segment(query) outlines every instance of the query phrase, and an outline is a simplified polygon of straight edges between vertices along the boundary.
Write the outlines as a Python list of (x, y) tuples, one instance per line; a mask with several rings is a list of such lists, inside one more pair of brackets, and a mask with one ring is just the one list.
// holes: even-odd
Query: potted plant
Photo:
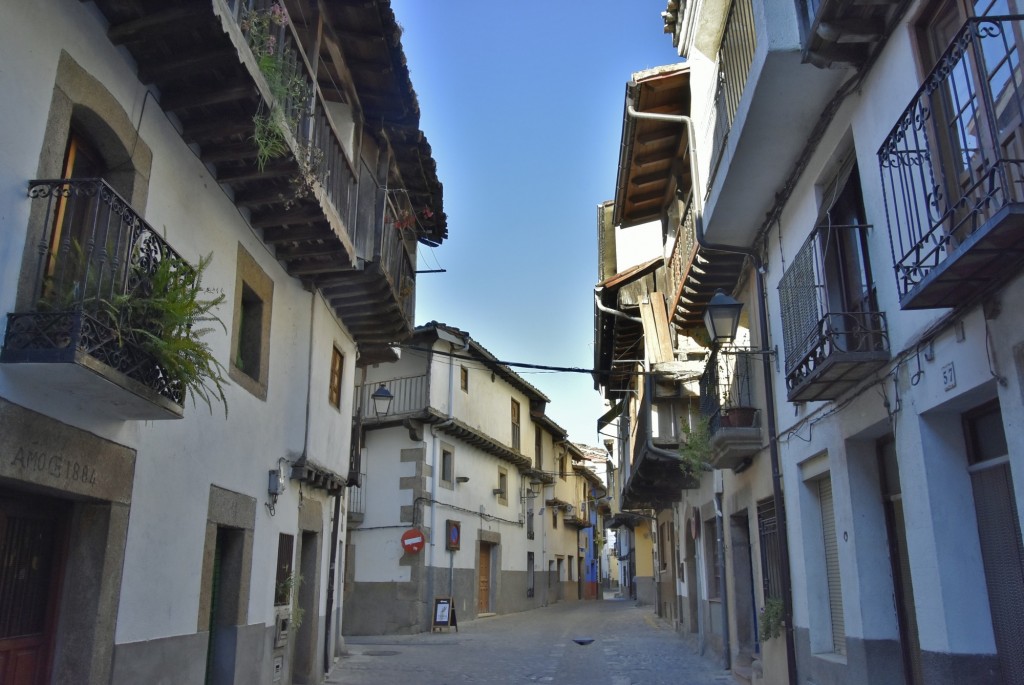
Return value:
[(202, 276), (212, 259), (212, 253), (201, 259), (195, 268), (179, 257), (166, 253), (157, 260), (148, 260), (149, 269), (136, 264), (126, 292), (103, 302), (106, 315), (115, 332), (117, 346), (135, 345), (149, 355), (169, 384), (177, 388), (182, 398), (186, 392), (191, 395), (194, 403), (197, 397), (212, 410), (212, 400), (219, 400), (228, 414), (224, 386), (223, 367), (204, 338), (212, 330), (211, 323), (227, 329), (214, 311), (225, 299), (223, 293), (211, 298), (202, 285)]
[(744, 406), (727, 406), (722, 409), (721, 420), (721, 426), (726, 427), (755, 427), (758, 409), (756, 407)]

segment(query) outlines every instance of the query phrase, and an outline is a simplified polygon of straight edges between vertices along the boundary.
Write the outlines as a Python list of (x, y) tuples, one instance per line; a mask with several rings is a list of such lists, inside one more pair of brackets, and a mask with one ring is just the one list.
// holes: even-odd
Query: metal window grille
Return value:
[(759, 503), (757, 507), (762, 575), (764, 598), (782, 598), (783, 590), (781, 579), (782, 556), (775, 503), (773, 499), (766, 499)]

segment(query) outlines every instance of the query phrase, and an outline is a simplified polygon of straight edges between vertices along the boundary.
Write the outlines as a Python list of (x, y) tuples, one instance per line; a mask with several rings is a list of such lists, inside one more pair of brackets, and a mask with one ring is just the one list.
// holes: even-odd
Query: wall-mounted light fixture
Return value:
[(713, 345), (731, 342), (735, 339), (739, 324), (740, 315), (743, 305), (720, 289), (717, 289), (707, 305), (704, 316), (704, 321)]
[(470, 481), (469, 477), (465, 476), (457, 476), (456, 479), (456, 483), (463, 484), (464, 484)]
[(496, 496), (504, 496), (506, 491), (502, 488), (495, 488), (492, 490), (492, 494)]
[(377, 417), (381, 418), (387, 415), (390, 409), (394, 396), (382, 382), (378, 388), (372, 393), (371, 397), (374, 407), (374, 411)]

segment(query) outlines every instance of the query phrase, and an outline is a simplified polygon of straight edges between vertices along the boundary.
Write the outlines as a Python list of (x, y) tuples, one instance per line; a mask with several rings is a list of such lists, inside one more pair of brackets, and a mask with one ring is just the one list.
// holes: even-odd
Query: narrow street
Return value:
[[(460, 624), (459, 630), (398, 636), (347, 637), (347, 655), (338, 660), (327, 682), (339, 685), (378, 685), (396, 683), (415, 683), (419, 685), (451, 685), (457, 683), (557, 683), (561, 685), (718, 685), (736, 681), (711, 660), (699, 656), (664, 622), (653, 613), (650, 606), (637, 607), (631, 600), (611, 600), (564, 603), (529, 611), (474, 620)], [(579, 645), (575, 640), (593, 639), (593, 644)]]

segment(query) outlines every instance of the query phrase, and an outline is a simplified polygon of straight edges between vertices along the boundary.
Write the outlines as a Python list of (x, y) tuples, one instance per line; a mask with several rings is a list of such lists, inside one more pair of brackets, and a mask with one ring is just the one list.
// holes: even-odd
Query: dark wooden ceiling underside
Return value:
[[(295, 193), (300, 167), (291, 155), (271, 160), (261, 169), (257, 163), (257, 147), (254, 141), (254, 117), (263, 102), (256, 83), (210, 0), (183, 0), (169, 5), (162, 0), (96, 0), (96, 5), (109, 22), (108, 36), (112, 43), (126, 49), (136, 63), (139, 80), (156, 92), (159, 105), (176, 125), (182, 137), (211, 172), (292, 276), (324, 291), (333, 308), (361, 347), (385, 346), (410, 335), (412, 326), (388, 273), (354, 252), (350, 226), (346, 228), (347, 208), (338, 208), (342, 225), (313, 197)], [(400, 33), (388, 0), (361, 2), (332, 0), (326, 22), (335, 41), (333, 53), (321, 56), (320, 85), (339, 83), (340, 71), (350, 68), (357, 92), (345, 95), (344, 102), (357, 97), (370, 130), (387, 135), (419, 220), (417, 239), (434, 246), (448, 237), (441, 190), (429, 145), (419, 127), (419, 112), (401, 48)], [(296, 30), (302, 37), (316, 6), (289, 2)], [(333, 86), (320, 89), (325, 100), (342, 101)]]

